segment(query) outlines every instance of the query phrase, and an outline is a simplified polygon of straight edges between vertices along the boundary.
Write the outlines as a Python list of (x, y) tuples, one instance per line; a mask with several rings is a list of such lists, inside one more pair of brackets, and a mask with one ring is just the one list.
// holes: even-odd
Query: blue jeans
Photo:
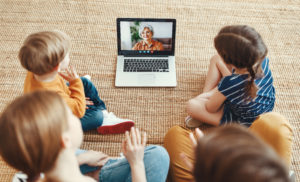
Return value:
[[(147, 181), (152, 182), (165, 182), (166, 180), (169, 168), (169, 163), (170, 161), (169, 156), (167, 152), (164, 148), (160, 146), (150, 145), (145, 148), (144, 159), (145, 168)], [(132, 180), (130, 166), (126, 158), (123, 158), (119, 159), (112, 159), (107, 162), (101, 169), (100, 173), (99, 178), (100, 181), (117, 182), (131, 182)]]
[(95, 129), (100, 126), (102, 125), (103, 119), (103, 115), (102, 110), (106, 110), (106, 108), (105, 103), (101, 100), (99, 96), (96, 88), (90, 80), (86, 78), (82, 77), (81, 78), (84, 88), (85, 97), (89, 97), (90, 99), (94, 104), (95, 105), (89, 105), (87, 111), (86, 109), (85, 115), (81, 118), (80, 119), (82, 125), (83, 131), (92, 130), (90, 129)]
[[(147, 181), (152, 182), (165, 182), (166, 180), (169, 168), (169, 164), (170, 160), (167, 151), (163, 147), (154, 145), (150, 145), (145, 148), (144, 157), (144, 162)], [(99, 176), (99, 180), (102, 182), (130, 182), (132, 181), (130, 165), (125, 157), (122, 157), (118, 159), (110, 159), (101, 169)], [(80, 165), (80, 169), (83, 174), (89, 172), (97, 170), (98, 168), (87, 166), (89, 165)], [(79, 152), (75, 152), (78, 154)]]

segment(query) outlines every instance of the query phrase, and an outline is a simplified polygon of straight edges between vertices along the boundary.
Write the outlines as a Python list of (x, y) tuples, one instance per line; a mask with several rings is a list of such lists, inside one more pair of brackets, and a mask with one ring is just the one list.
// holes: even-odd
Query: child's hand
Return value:
[(85, 152), (78, 155), (77, 158), (79, 165), (86, 164), (90, 166), (102, 166), (107, 162), (109, 158), (108, 155), (104, 154), (104, 153), (91, 150), (89, 150)]
[(203, 132), (198, 128), (197, 129), (196, 127), (195, 132), (197, 139), (194, 137), (193, 133), (190, 133), (189, 136), (192, 143), (194, 150), (196, 148), (197, 144), (197, 140), (198, 140), (204, 136)]
[(59, 75), (69, 82), (70, 82), (78, 78), (79, 78), (79, 77), (75, 69), (75, 68), (70, 65), (68, 68), (63, 70), (59, 71)]
[[(198, 140), (204, 136), (203, 132), (198, 128), (195, 129), (196, 137), (196, 139), (193, 134), (194, 133), (190, 133), (189, 135), (192, 145), (192, 146), (195, 152), (197, 144), (197, 140)], [(184, 153), (180, 153), (180, 156), (190, 171), (191, 172), (193, 172), (193, 165), (186, 155)]]
[(143, 163), (144, 152), (144, 148), (146, 144), (146, 134), (147, 133), (143, 132), (142, 137), (138, 129), (136, 129), (133, 127), (132, 127), (130, 132), (130, 136), (128, 131), (126, 131), (125, 136), (125, 140), (123, 140), (122, 145), (122, 151), (124, 155), (127, 159), (130, 165), (132, 166), (136, 164)]
[(91, 101), (89, 97), (86, 97), (86, 109), (90, 108), (87, 106), (91, 105), (94, 105), (93, 101)]

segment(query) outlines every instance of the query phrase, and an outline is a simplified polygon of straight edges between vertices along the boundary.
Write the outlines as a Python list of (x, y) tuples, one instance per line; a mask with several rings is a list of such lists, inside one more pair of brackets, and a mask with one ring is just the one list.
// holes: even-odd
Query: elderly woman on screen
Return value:
[(152, 38), (154, 33), (153, 28), (151, 25), (141, 25), (139, 28), (139, 36), (144, 40), (142, 40), (135, 44), (132, 50), (154, 50), (159, 51), (164, 50), (162, 43), (158, 41), (153, 40)]

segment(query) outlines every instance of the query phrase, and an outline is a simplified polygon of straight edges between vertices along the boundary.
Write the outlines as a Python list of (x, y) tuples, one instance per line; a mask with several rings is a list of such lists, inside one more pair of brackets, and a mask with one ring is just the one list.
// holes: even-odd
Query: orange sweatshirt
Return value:
[(24, 84), (24, 93), (28, 93), (37, 90), (41, 90), (43, 89), (53, 91), (59, 94), (65, 101), (72, 111), (74, 115), (75, 115), (80, 118), (84, 116), (86, 108), (86, 103), (85, 99), (84, 88), (82, 82), (80, 78), (76, 79), (69, 83), (69, 88), (64, 81), (61, 76), (57, 75), (55, 79), (56, 80), (54, 80), (50, 82), (43, 82), (37, 81), (34, 77), (33, 73), (29, 72), (28, 71)]

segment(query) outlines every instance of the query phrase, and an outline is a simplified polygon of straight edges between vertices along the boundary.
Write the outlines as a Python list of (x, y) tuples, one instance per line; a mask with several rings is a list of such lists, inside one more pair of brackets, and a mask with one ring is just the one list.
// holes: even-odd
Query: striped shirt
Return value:
[(272, 111), (274, 107), (275, 97), (275, 90), (273, 86), (273, 80), (271, 72), (269, 68), (269, 59), (265, 58), (262, 63), (263, 76), (254, 80), (256, 85), (258, 88), (255, 99), (251, 100), (247, 95), (245, 88), (246, 84), (250, 81), (250, 77), (246, 74), (235, 74), (233, 71), (232, 75), (228, 76), (222, 78), (218, 85), (218, 89), (226, 98), (224, 105), (224, 113), (221, 120), (221, 124), (232, 122), (237, 122), (243, 125), (250, 126), (255, 119), (261, 114), (263, 113)]

